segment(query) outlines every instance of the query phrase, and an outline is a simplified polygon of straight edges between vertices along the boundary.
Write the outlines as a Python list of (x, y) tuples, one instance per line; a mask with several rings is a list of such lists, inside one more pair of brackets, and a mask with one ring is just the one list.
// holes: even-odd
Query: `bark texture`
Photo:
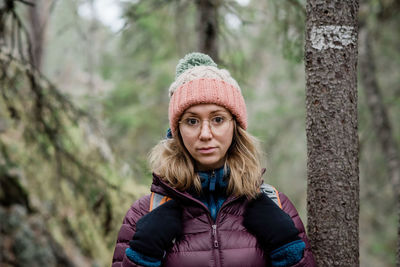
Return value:
[(215, 62), (219, 62), (218, 45), (218, 34), (219, 30), (218, 23), (218, 9), (220, 5), (220, 0), (197, 0), (196, 3), (198, 14), (197, 29), (199, 38), (198, 43), (198, 47), (199, 51), (207, 54), (211, 56)]
[(378, 83), (376, 77), (376, 70), (374, 57), (371, 45), (372, 42), (367, 27), (360, 29), (360, 56), (359, 60), (360, 66), (361, 80), (365, 93), (368, 106), (371, 113), (373, 125), (383, 153), (387, 166), (390, 182), (393, 188), (395, 197), (396, 197), (398, 218), (398, 233), (397, 256), (397, 266), (400, 267), (400, 163), (399, 150), (394, 137), (387, 110), (386, 110)]
[(358, 154), (357, 115), (357, 22), (358, 0), (329, 1), (317, 0), (307, 0), (306, 42), (305, 47), (306, 87), (306, 117), (308, 185), (307, 207), (308, 213), (308, 232), (313, 253), (319, 266), (359, 266), (359, 177)]
[(32, 57), (32, 61), (34, 66), (37, 70), (41, 70), (43, 61), (45, 41), (46, 41), (46, 31), (48, 19), (50, 15), (50, 9), (51, 5), (49, 0), (38, 0), (28, 9), (29, 17), (29, 22), (31, 30), (30, 37), (32, 52), (31, 50)]

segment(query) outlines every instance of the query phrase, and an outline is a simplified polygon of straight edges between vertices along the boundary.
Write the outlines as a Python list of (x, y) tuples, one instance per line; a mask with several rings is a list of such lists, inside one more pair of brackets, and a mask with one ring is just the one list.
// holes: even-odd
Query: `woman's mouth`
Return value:
[(213, 153), (216, 149), (216, 147), (202, 147), (204, 148), (200, 148), (196, 150), (201, 154), (209, 154)]

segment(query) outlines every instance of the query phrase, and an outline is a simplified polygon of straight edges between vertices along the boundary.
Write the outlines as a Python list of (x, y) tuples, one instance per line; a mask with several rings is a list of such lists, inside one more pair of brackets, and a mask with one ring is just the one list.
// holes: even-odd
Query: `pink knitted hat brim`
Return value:
[(243, 129), (247, 129), (247, 115), (245, 102), (243, 97), (239, 90), (232, 85), (221, 80), (205, 78), (200, 78), (184, 84), (178, 88), (176, 90), (171, 97), (169, 105), (169, 119), (172, 135), (176, 136), (177, 129), (179, 120), (184, 111), (193, 105), (202, 104), (214, 104), (219, 105), (229, 110), (234, 115), (237, 122)]

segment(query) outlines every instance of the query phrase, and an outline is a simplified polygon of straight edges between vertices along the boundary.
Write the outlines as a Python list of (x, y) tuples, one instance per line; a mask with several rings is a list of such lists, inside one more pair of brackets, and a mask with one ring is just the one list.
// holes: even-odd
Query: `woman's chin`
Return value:
[(197, 161), (197, 169), (201, 171), (209, 170), (214, 169), (215, 169), (219, 168), (223, 166), (224, 162), (223, 160), (213, 160), (209, 159), (211, 160), (203, 160)]

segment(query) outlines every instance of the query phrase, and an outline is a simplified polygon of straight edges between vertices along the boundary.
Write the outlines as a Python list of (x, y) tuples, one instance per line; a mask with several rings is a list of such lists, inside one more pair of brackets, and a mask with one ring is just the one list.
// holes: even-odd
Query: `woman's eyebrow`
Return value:
[(210, 112), (210, 114), (219, 113), (219, 112), (224, 113), (229, 113), (225, 110), (221, 109), (219, 110), (217, 110)]
[(182, 114), (182, 117), (188, 115), (199, 115), (197, 113), (193, 112), (189, 112), (191, 111), (187, 112), (186, 112)]
[[(212, 111), (208, 114), (212, 114), (210, 115), (217, 113), (227, 113), (228, 115), (228, 112), (222, 109), (220, 109)], [(195, 112), (188, 111), (186, 112), (182, 115), (182, 117), (188, 115), (194, 115), (198, 116), (199, 114)]]

